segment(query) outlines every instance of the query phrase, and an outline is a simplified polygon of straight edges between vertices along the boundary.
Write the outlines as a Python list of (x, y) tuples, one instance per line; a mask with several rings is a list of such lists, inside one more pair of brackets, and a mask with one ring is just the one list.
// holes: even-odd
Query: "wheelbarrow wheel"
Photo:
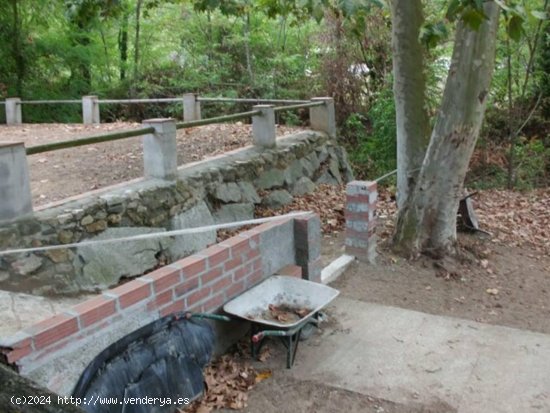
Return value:
[(315, 332), (317, 330), (317, 326), (313, 323), (308, 323), (302, 328), (300, 337), (300, 341), (305, 341), (309, 339)]

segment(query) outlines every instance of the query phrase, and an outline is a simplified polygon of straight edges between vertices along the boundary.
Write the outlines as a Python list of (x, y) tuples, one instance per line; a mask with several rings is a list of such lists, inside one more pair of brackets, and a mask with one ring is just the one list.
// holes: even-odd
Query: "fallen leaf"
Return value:
[(265, 370), (257, 373), (255, 378), (255, 382), (258, 383), (262, 381), (271, 377), (272, 377), (272, 371), (270, 370)]

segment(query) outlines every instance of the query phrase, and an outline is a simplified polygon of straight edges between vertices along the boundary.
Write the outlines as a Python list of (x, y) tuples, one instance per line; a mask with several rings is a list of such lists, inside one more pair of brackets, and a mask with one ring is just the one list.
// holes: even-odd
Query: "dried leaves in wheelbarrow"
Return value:
[(293, 323), (303, 318), (309, 314), (312, 310), (308, 308), (297, 307), (293, 307), (285, 304), (279, 305), (270, 304), (268, 307), (268, 314), (264, 314), (264, 319), (272, 319), (277, 321), (281, 323)]
[(238, 353), (233, 355), (224, 355), (211, 363), (204, 369), (204, 375), (206, 387), (205, 395), (200, 399), (195, 401), (183, 410), (180, 410), (181, 413), (209, 413), (215, 410), (225, 408), (236, 410), (244, 409), (247, 406), (248, 392), (253, 388), (255, 384), (272, 376), (270, 370), (257, 371), (253, 368), (246, 359), (241, 358)]

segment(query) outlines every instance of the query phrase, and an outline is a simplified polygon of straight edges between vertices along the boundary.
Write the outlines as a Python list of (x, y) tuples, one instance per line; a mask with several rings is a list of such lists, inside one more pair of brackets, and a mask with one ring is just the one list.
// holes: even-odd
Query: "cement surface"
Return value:
[(328, 309), (331, 320), (322, 331), (300, 347), (293, 370), (288, 371), (289, 376), (302, 381), (308, 380), (405, 405), (450, 406), (440, 412), (483, 413), (550, 412), (550, 336), (529, 331), (477, 323), (467, 320), (433, 315), (339, 297)]
[(53, 316), (87, 299), (89, 296), (69, 297), (60, 297), (52, 298), (12, 292), (0, 290), (0, 346), (3, 340), (21, 330), (45, 319)]

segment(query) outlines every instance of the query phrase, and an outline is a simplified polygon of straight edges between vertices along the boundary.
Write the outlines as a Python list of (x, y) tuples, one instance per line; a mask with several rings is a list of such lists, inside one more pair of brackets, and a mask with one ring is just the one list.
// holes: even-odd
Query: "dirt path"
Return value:
[(449, 272), (430, 259), (420, 259), (416, 261), (408, 261), (383, 250), (375, 267), (356, 262), (333, 286), (350, 298), (415, 310), (432, 314), (450, 316), (468, 319), (484, 323), (507, 326), (550, 334), (550, 258), (541, 253), (531, 250), (488, 243), (482, 245), (486, 247), (485, 261), (479, 264), (465, 262), (464, 264), (456, 266)]
[[(123, 182), (143, 176), (143, 169), (141, 137), (32, 155), (28, 157), (33, 203), (35, 207), (43, 205), (88, 191)], [(251, 126), (240, 123), (211, 125), (178, 131), (178, 165), (199, 160), (248, 145), (252, 144)], [(0, 125), (0, 141), (23, 141), (27, 147), (35, 145), (121, 130), (139, 128), (139, 123), (113, 123), (89, 126), (78, 124), (27, 124), (19, 126), (10, 126)], [(297, 128), (278, 126), (278, 137), (293, 132)]]

